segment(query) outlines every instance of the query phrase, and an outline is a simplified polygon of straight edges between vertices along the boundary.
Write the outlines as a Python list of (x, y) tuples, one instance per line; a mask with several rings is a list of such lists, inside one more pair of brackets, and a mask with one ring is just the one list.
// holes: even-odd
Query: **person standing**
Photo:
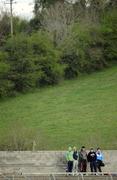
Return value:
[(79, 153), (79, 168), (80, 172), (86, 172), (87, 170), (87, 153), (85, 149), (85, 145), (84, 147), (83, 145)]
[(73, 150), (73, 173), (75, 174), (76, 173), (77, 175), (78, 169), (78, 152), (76, 147), (74, 147)]
[(90, 151), (87, 156), (88, 162), (90, 162), (90, 166), (91, 172), (97, 172), (96, 161), (97, 158), (96, 153), (92, 147), (90, 150)]
[(97, 148), (96, 157), (97, 155), (97, 170), (98, 168), (99, 172), (103, 172), (102, 171), (101, 167), (104, 166), (103, 160), (104, 158), (102, 153), (100, 149), (101, 148)]
[(71, 147), (69, 147), (67, 153), (66, 153), (67, 167), (67, 171), (70, 173), (72, 173), (73, 167), (73, 152)]

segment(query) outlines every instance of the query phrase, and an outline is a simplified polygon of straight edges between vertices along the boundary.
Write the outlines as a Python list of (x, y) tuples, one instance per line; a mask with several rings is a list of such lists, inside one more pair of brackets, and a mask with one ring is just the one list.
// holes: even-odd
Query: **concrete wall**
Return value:
[[(65, 152), (63, 151), (36, 151), (38, 152), (25, 151), (17, 152), (19, 151), (12, 152), (0, 151), (0, 173), (42, 173), (61, 172), (65, 172), (66, 167)], [(106, 165), (103, 169), (103, 171), (108, 172), (117, 172), (117, 150), (112, 150), (114, 151), (103, 151), (104, 157), (105, 157), (105, 161), (104, 161)]]

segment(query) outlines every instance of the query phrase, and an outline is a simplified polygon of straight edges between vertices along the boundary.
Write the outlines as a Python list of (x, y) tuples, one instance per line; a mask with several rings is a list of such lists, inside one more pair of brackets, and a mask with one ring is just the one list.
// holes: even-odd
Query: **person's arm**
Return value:
[(74, 158), (75, 156), (74, 151), (73, 153), (73, 159), (76, 159)]
[(79, 160), (79, 152), (77, 152), (78, 158), (78, 162)]
[(66, 152), (66, 160), (68, 161), (69, 160), (68, 157), (68, 152)]
[(95, 162), (97, 160), (97, 156), (95, 152)]
[(81, 153), (79, 151), (79, 161), (81, 161)]
[(88, 162), (88, 154), (86, 152), (86, 159)]
[(87, 156), (87, 161), (90, 162), (90, 153), (88, 153)]

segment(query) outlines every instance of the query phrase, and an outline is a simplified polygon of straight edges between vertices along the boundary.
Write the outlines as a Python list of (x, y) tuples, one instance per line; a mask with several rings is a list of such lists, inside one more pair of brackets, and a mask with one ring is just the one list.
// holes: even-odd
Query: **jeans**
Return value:
[(96, 161), (92, 161), (91, 163), (90, 161), (90, 166), (91, 172), (97, 172), (97, 168)]
[(78, 160), (74, 160), (73, 163), (73, 170), (74, 174), (76, 172), (78, 172)]
[(79, 166), (80, 172), (86, 172), (87, 168), (87, 161), (86, 160), (82, 160), (81, 162), (80, 160)]
[(68, 172), (72, 172), (73, 168), (73, 161), (68, 161)]
[(97, 170), (98, 168), (99, 172), (102, 172), (101, 167), (102, 160), (101, 162), (101, 160), (97, 160)]

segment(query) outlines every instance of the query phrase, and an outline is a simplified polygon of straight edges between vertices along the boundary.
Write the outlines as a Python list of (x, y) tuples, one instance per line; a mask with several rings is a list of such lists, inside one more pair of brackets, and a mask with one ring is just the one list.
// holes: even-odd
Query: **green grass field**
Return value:
[(22, 138), (22, 139), (27, 137), (27, 141), (32, 142), (33, 139), (35, 139), (37, 144), (37, 149), (51, 150), (57, 150), (66, 149), (69, 145), (73, 146), (75, 145), (79, 148), (81, 145), (85, 145), (87, 148), (99, 146), (104, 149), (117, 149), (117, 66), (89, 75), (82, 76), (77, 79), (69, 81), (65, 81), (60, 84), (56, 86), (43, 89), (30, 93), (13, 98), (8, 99), (0, 102), (0, 145), (3, 146), (3, 144)]

